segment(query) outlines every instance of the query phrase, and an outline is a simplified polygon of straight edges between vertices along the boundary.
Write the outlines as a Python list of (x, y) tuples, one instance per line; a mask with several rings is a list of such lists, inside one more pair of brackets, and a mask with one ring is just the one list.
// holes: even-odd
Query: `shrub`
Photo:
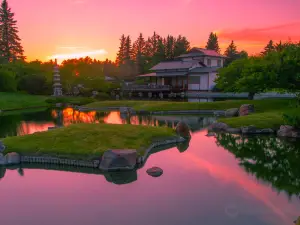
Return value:
[(95, 99), (100, 100), (107, 100), (111, 98), (110, 95), (104, 92), (99, 92), (97, 96), (96, 95)]
[(11, 71), (3, 70), (1, 68), (0, 73), (0, 92), (15, 92), (17, 89), (17, 84), (15, 78), (14, 73), (10, 72)]
[(18, 89), (21, 91), (25, 91), (30, 94), (42, 95), (43, 94), (49, 94), (49, 92), (51, 89), (49, 85), (45, 76), (40, 75), (36, 75), (32, 74), (33, 75), (28, 75), (22, 76), (19, 80), (18, 85)]
[(300, 128), (300, 116), (298, 112), (298, 114), (296, 113), (287, 113), (283, 114), (283, 119), (286, 125), (288, 125), (292, 126), (296, 128)]

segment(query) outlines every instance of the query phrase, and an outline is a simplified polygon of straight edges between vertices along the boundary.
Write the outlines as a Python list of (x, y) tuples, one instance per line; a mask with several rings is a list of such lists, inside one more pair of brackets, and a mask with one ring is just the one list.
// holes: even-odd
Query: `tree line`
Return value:
[(169, 35), (167, 37), (163, 37), (158, 34), (155, 31), (151, 37), (145, 38), (141, 32), (137, 39), (132, 43), (131, 37), (123, 34), (120, 39), (120, 43), (119, 50), (117, 54), (116, 62), (120, 70), (119, 72), (121, 76), (126, 77), (133, 77), (139, 74), (143, 74), (149, 71), (149, 69), (159, 62), (166, 60), (171, 60), (180, 55), (187, 52), (190, 48), (190, 44), (186, 37), (180, 35), (176, 37)]

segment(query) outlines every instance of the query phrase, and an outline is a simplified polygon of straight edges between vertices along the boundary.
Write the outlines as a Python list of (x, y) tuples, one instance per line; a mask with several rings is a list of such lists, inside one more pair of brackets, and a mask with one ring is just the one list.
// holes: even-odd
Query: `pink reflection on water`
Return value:
[(30, 122), (22, 121), (18, 127), (17, 130), (17, 134), (21, 136), (31, 134), (38, 132), (48, 131), (48, 127), (52, 127), (56, 125), (52, 122)]
[[(86, 224), (97, 225), (100, 221), (104, 224), (142, 224), (146, 225), (161, 224), (195, 224), (200, 221), (205, 221), (209, 224), (221, 224), (224, 219), (224, 224), (244, 224), (245, 220), (249, 224), (249, 220), (255, 218), (255, 224), (269, 224), (284, 225), (292, 224), (293, 220), (299, 216), (300, 206), (299, 202), (290, 202), (284, 194), (278, 194), (267, 185), (260, 183), (252, 176), (248, 174), (240, 167), (232, 154), (215, 144), (215, 139), (206, 137), (204, 132), (194, 133), (188, 150), (182, 153), (174, 148), (151, 155), (146, 166), (138, 171), (138, 180), (132, 183), (124, 185), (117, 185), (107, 182), (103, 175), (97, 175), (41, 170), (25, 169), (25, 177), (19, 177), (16, 170), (7, 170), (5, 176), (0, 182), (0, 198), (4, 206), (2, 210), (2, 220), (6, 225), (21, 224), (29, 225), (42, 224), (71, 224), (75, 225)], [(152, 178), (146, 174), (146, 169), (153, 166), (159, 166), (164, 170), (164, 174), (158, 178)], [(225, 213), (226, 207), (232, 205), (236, 205), (239, 212), (237, 218), (231, 218)]]

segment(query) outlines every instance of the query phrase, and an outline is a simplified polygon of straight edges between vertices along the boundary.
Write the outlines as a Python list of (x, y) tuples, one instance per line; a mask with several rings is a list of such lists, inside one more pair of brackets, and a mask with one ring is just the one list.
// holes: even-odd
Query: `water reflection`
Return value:
[(150, 126), (167, 126), (173, 128), (175, 128), (178, 122), (183, 121), (187, 123), (191, 128), (192, 131), (196, 131), (208, 126), (217, 119), (213, 117), (204, 117), (195, 115), (193, 116), (146, 116), (147, 115), (139, 116), (125, 116), (116, 111), (110, 112), (95, 112), (97, 111), (83, 112), (70, 108), (66, 108), (62, 110), (55, 109), (34, 113), (28, 113), (13, 115), (8, 115), (0, 116), (0, 137), (33, 134), (31, 133), (47, 131), (49, 127), (53, 127), (68, 126), (75, 123), (98, 123), (121, 124), (126, 124)]
[(286, 192), (289, 196), (295, 195), (300, 196), (300, 169), (299, 165), (300, 159), (300, 141), (288, 141), (283, 139), (279, 139), (275, 137), (263, 136), (256, 136), (249, 138), (237, 135), (227, 134), (218, 134), (216, 137), (217, 143), (229, 151), (233, 153), (238, 160), (240, 165), (244, 167), (246, 171), (252, 174), (257, 178), (265, 182), (269, 182), (278, 192), (282, 191)]
[[(192, 133), (192, 138), (187, 151), (181, 153), (175, 148), (167, 150), (151, 155), (144, 167), (131, 173), (121, 173), (99, 174), (99, 170), (84, 168), (59, 168), (49, 165), (43, 169), (39, 169), (39, 165), (29, 164), (23, 169), (25, 177), (20, 177), (17, 170), (6, 169), (5, 176), (0, 182), (0, 198), (5, 206), (2, 210), (2, 220), (6, 225), (21, 224), (29, 225), (46, 224), (67, 224), (80, 225), (86, 223), (93, 225), (99, 224), (99, 220), (105, 224), (126, 224), (163, 225), (167, 224), (178, 225), (186, 224), (195, 225), (203, 223), (210, 225), (220, 224), (231, 225), (245, 224), (268, 225), (289, 225), (299, 216), (300, 206), (299, 200), (293, 196), (289, 200), (284, 193), (277, 193), (265, 182), (259, 181), (253, 176), (248, 173), (239, 165), (240, 159), (236, 159), (234, 155), (225, 150), (221, 145), (217, 146), (215, 141), (226, 140), (219, 137), (206, 137), (206, 131)], [(153, 178), (147, 175), (146, 170), (154, 166), (161, 167), (165, 172), (160, 178)], [(25, 216), (31, 214), (34, 210), (36, 216), (32, 217)], [(112, 211), (119, 216), (111, 216)]]

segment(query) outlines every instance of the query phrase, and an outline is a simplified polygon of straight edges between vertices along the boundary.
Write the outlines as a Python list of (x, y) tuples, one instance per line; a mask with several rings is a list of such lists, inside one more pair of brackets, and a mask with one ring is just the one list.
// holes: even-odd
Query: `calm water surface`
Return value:
[[(300, 147), (298, 142), (284, 142), (272, 137), (255, 137), (247, 139), (232, 135), (219, 135), (215, 137), (206, 137), (207, 131), (199, 129), (194, 131), (188, 149), (181, 153), (176, 147), (151, 155), (144, 168), (140, 169), (132, 174), (89, 174), (85, 173), (26, 168), (1, 170), (0, 190), (1, 208), (1, 223), (8, 225), (70, 224), (75, 225), (90, 224), (123, 225), (197, 225), (201, 224), (210, 225), (222, 224), (235, 225), (290, 225), (300, 214), (300, 200), (297, 196), (300, 189), (299, 155)], [(22, 123), (18, 125), (18, 135), (44, 130), (43, 126), (52, 126), (56, 124), (55, 116), (53, 112), (49, 119), (31, 121), (23, 119)], [(147, 175), (146, 170), (153, 166), (159, 166), (165, 171), (161, 177), (154, 178)], [(111, 122), (118, 118), (121, 124), (122, 119), (115, 114), (109, 114), (105, 116), (98, 116), (100, 121)], [(153, 118), (144, 123), (157, 123)], [(69, 120), (63, 119), (63, 123), (67, 124)], [(199, 119), (199, 127), (204, 119)], [(20, 128), (24, 123), (26, 128)], [(171, 125), (173, 120), (168, 120)], [(11, 131), (13, 135), (13, 125)]]

